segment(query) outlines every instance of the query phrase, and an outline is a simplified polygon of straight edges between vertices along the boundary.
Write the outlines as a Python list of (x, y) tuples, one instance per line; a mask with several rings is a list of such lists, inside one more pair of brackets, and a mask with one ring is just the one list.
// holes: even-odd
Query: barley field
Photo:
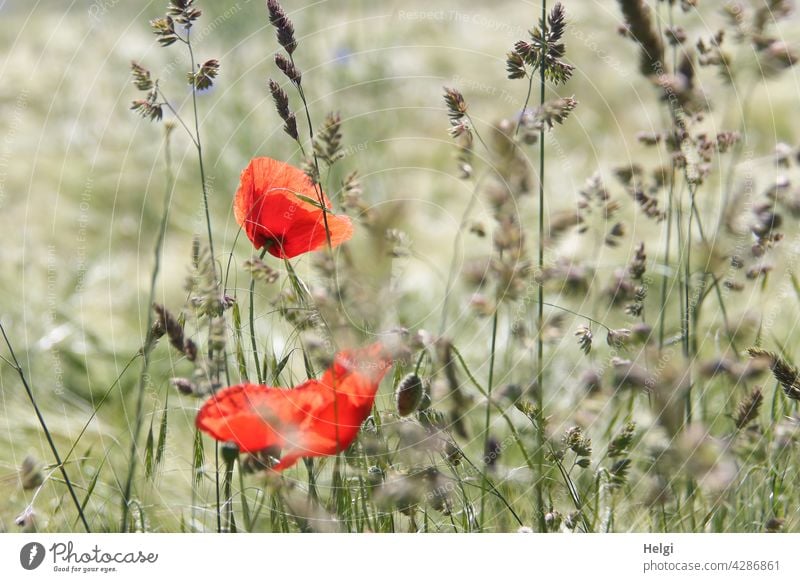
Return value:
[(797, 325), (800, 302), (800, 139), (798, 128), (800, 30), (793, 0), (455, 1), (160, 0), (71, 2), (0, 0), (0, 258), (0, 532), (800, 532), (800, 344)]

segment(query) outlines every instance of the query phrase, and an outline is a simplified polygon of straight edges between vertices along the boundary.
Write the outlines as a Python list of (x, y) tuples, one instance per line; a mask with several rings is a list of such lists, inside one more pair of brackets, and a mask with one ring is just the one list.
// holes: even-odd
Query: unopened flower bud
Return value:
[(408, 416), (417, 410), (421, 402), (424, 391), (422, 380), (415, 374), (409, 374), (400, 381), (395, 391), (395, 400), (397, 411), (400, 416)]

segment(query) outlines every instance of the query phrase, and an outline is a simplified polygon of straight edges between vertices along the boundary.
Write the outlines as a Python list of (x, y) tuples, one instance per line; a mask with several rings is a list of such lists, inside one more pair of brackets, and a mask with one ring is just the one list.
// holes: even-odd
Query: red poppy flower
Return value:
[(310, 380), (291, 390), (253, 384), (242, 384), (226, 388), (214, 395), (201, 407), (196, 420), (196, 426), (219, 441), (236, 443), (242, 452), (257, 452), (268, 448), (281, 450), (281, 458), (273, 470), (281, 470), (293, 465), (299, 458), (334, 455), (346, 449), (356, 437), (362, 423), (370, 413), (379, 384), (392, 362), (380, 343), (362, 349), (337, 353), (332, 366), (328, 368), (319, 380)]
[(257, 250), (266, 245), (269, 253), (279, 258), (291, 258), (307, 252), (316, 250), (327, 244), (325, 225), (326, 218), (332, 246), (336, 246), (350, 239), (354, 230), (349, 217), (332, 214), (330, 201), (321, 193), (326, 210), (325, 214), (318, 202), (320, 193), (305, 173), (289, 164), (265, 157), (253, 158), (242, 173), (234, 204), (234, 212), (237, 221)]

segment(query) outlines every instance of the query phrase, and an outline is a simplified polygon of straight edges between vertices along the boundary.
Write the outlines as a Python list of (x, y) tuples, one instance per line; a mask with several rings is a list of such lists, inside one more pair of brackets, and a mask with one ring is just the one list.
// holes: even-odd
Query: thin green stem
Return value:
[(220, 491), (219, 468), (219, 441), (214, 441), (215, 449), (215, 459), (214, 463), (215, 469), (215, 493), (216, 511), (217, 533), (222, 533), (222, 509)]
[[(251, 343), (258, 382), (260, 385), (266, 380), (262, 377), (261, 368), (258, 355), (258, 348), (255, 330), (255, 310), (254, 306), (255, 286), (255, 279), (251, 274), (251, 278), (249, 292), (249, 322)], [(265, 247), (258, 258), (263, 259), (268, 249)]]
[[(724, 222), (725, 214), (724, 209), (728, 207), (738, 164), (744, 151), (744, 144), (746, 141), (747, 125), (747, 119), (754, 90), (761, 85), (755, 82), (750, 84), (742, 102), (741, 114), (739, 118), (740, 127), (739, 132), (742, 137), (733, 147), (728, 170), (722, 191), (721, 208), (718, 221), (718, 232), (722, 227)], [(732, 82), (735, 89), (735, 84), (732, 78)]]
[(190, 139), (195, 147), (197, 147), (198, 143), (194, 135), (190, 129), (174, 107), (170, 103), (166, 96), (160, 88), (157, 88), (159, 94), (163, 100), (163, 104), (170, 110), (175, 118), (181, 125), (184, 129), (187, 135)]
[(607, 330), (611, 332), (612, 328), (601, 322), (590, 317), (586, 315), (568, 308), (555, 304), (547, 302), (543, 302), (543, 305), (568, 313), (586, 320), (599, 326)]
[(687, 337), (686, 332), (684, 315), (686, 312), (685, 302), (686, 300), (685, 275), (682, 268), (684, 265), (686, 249), (685, 242), (685, 237), (682, 226), (683, 224), (682, 197), (677, 202), (677, 227), (679, 255), (678, 259), (679, 263), (679, 270), (677, 276), (680, 283), (679, 304), (680, 338), (684, 356), (688, 356), (688, 349), (686, 341)]
[[(485, 413), (484, 436), (483, 448), (484, 454), (488, 454), (489, 436), (489, 432), (491, 420), (492, 395), (494, 380), (496, 353), (496, 344), (498, 327), (499, 311), (499, 306), (495, 305), (492, 321), (492, 329), (489, 368), (487, 390), (486, 396), (487, 400)], [(480, 511), (481, 527), (485, 526), (484, 515), (486, 494), (486, 478), (484, 475), (484, 486), (481, 490), (480, 501)], [(502, 261), (502, 250), (500, 256)]]
[[(686, 254), (684, 268), (684, 293), (685, 295), (684, 332), (685, 353), (688, 359), (692, 354), (692, 344), (691, 339), (692, 329), (691, 314), (693, 308), (691, 304), (691, 254), (693, 221), (694, 213), (690, 211), (689, 213), (687, 229)], [(687, 372), (689, 376), (689, 386), (686, 394), (685, 415), (687, 424), (690, 424), (692, 420), (692, 383), (691, 362), (687, 362)], [(695, 199), (695, 189), (690, 187), (690, 192), (691, 206), (694, 207)]]
[(220, 527), (220, 531), (225, 531), (231, 533), (236, 533), (236, 527), (234, 519), (233, 506), (232, 486), (234, 466), (237, 456), (225, 457), (225, 472), (223, 489), (224, 503), (225, 530)]
[[(668, 272), (670, 268), (671, 239), (673, 217), (674, 207), (673, 209), (675, 172), (674, 161), (673, 163), (668, 193), (667, 214), (667, 227), (663, 263), (664, 269)], [(666, 325), (665, 318), (669, 291), (668, 287), (669, 279), (666, 274), (662, 277), (660, 301), (659, 328), (659, 349), (664, 348), (664, 342)]]
[[(313, 125), (307, 100), (302, 86), (300, 82), (294, 83), (302, 102), (308, 126), (311, 145), (311, 151), (315, 169), (317, 176), (320, 177), (320, 172), (318, 159), (314, 149), (314, 134)], [(325, 203), (321, 185), (315, 184), (319, 203), (322, 208), (323, 218), (323, 222), (325, 230), (328, 249), (332, 256), (332, 245), (328, 221), (328, 209)], [(289, 55), (292, 66), (295, 66), (293, 55)]]
[[(734, 354), (738, 357), (738, 350), (733, 329), (730, 323), (730, 321), (719, 284), (719, 280), (714, 273), (708, 273), (712, 278), (712, 286), (715, 290), (715, 292), (723, 319), (723, 323)], [(709, 243), (703, 225), (699, 210), (695, 202), (695, 198), (693, 195), (692, 200), (692, 212), (694, 215), (694, 219), (697, 225), (697, 229), (701, 239), (705, 244)], [(702, 294), (696, 303), (695, 310), (694, 324), (696, 329), (698, 325), (699, 313), (699, 309), (704, 297)], [(697, 338), (695, 333), (694, 340), (696, 344)]]
[(464, 230), (468, 222), (469, 217), (478, 200), (480, 189), (484, 180), (488, 175), (488, 171), (482, 174), (480, 178), (476, 181), (470, 198), (462, 215), (456, 235), (453, 244), (453, 250), (443, 302), (441, 320), (439, 331), (440, 336), (444, 334), (447, 328), (447, 321), (450, 302), (450, 298), (458, 270), (457, 253), (458, 249), (461, 245)]
[(468, 120), (469, 120), (471, 129), (487, 153), (491, 155), (492, 151), (487, 144), (481, 135), (475, 123), (470, 115), (467, 112), (465, 115)]
[(90, 534), (91, 530), (86, 518), (81, 504), (77, 496), (74, 488), (59, 454), (58, 450), (41, 411), (38, 405), (20, 364), (17, 358), (12, 345), (1, 322), (0, 323), (0, 330), (10, 354), (12, 362), (9, 362), (18, 374), (28, 397), (33, 407), (39, 423), (42, 428), (54, 458), (72, 499), (76, 507), (79, 517), (86, 532)]
[[(205, 218), (213, 278), (216, 286), (219, 282), (217, 274), (216, 257), (214, 248), (213, 235), (209, 204), (209, 195), (204, 162), (197, 101), (197, 88), (193, 81), (191, 85), (192, 93), (192, 107), (193, 111), (195, 144), (198, 160), (202, 193), (203, 206)], [(216, 495), (216, 507), (218, 531), (221, 531), (221, 514), (219, 482), (219, 443), (215, 443), (215, 473)], [(188, 50), (192, 75), (194, 76), (197, 66), (194, 57), (193, 48), (191, 42), (191, 28), (188, 27), (185, 42)], [(215, 380), (219, 380), (219, 368), (214, 366), (213, 374)], [(209, 341), (208, 352), (209, 361), (213, 359), (213, 350)], [(212, 323), (209, 319), (209, 328)]]
[(130, 505), (130, 496), (138, 458), (137, 454), (138, 442), (144, 419), (144, 407), (145, 391), (150, 378), (148, 372), (150, 361), (150, 354), (156, 343), (156, 339), (153, 333), (153, 311), (152, 306), (155, 299), (156, 283), (160, 270), (162, 249), (168, 221), (168, 217), (174, 183), (170, 144), (171, 129), (166, 129), (164, 138), (165, 158), (165, 197), (160, 226), (154, 249), (154, 265), (151, 277), (147, 310), (147, 328), (146, 337), (141, 353), (143, 360), (137, 390), (137, 400), (134, 421), (134, 428), (129, 455), (128, 471), (122, 497), (122, 508), (121, 531), (127, 531)]
[[(520, 526), (524, 523), (508, 501), (497, 488), (487, 474), (461, 451), (461, 458), (469, 464), (473, 471), (479, 474), (482, 478), (484, 485), (480, 486), (483, 488), (488, 487), (489, 491), (501, 501), (506, 507)], [(464, 481), (459, 478), (458, 480), (463, 492), (463, 484), (476, 485), (468, 481)], [(455, 468), (449, 463), (455, 474), (457, 475)]]
[(529, 82), (526, 97), (523, 104), (515, 129), (514, 136), (517, 136), (523, 120), (526, 111), (532, 95), (533, 89), (533, 82), (535, 77), (532, 73), (529, 78)]
[[(481, 186), (485, 178), (490, 174), (486, 171), (477, 179), (469, 201), (462, 216), (453, 246), (453, 252), (447, 282), (445, 288), (445, 294), (442, 309), (442, 314), (439, 335), (443, 335), (446, 329), (448, 316), (449, 302), (457, 271), (457, 266), (456, 255), (469, 217), (477, 201)], [(522, 112), (517, 120), (514, 135), (516, 137), (521, 126), (523, 117), (531, 99), (533, 87), (534, 75), (530, 74), (527, 92), (522, 109)], [(478, 135), (479, 139), (488, 152), (489, 149), (483, 139)], [(508, 152), (513, 152), (515, 147), (518, 147), (516, 143), (512, 141), (512, 147)]]
[[(204, 212), (205, 216), (209, 246), (209, 250), (212, 258), (211, 262), (215, 280), (216, 280), (216, 268), (211, 219), (210, 214), (208, 188), (205, 172), (203, 157), (203, 152), (197, 103), (197, 91), (194, 83), (192, 83), (192, 102), (193, 106), (195, 146), (197, 151), (202, 190)], [(186, 43), (188, 50), (191, 63), (192, 74), (194, 74), (196, 65), (190, 38), (191, 28), (189, 28), (186, 37)]]
[[(513, 422), (508, 416), (506, 412), (498, 403), (490, 401), (496, 408), (501, 416), (506, 422), (513, 437), (527, 465), (531, 470), (535, 470), (535, 465), (528, 452)], [(453, 352), (456, 356), (462, 368), (470, 381), (485, 398), (487, 395), (486, 391), (472, 373), (462, 355), (455, 346), (452, 346)]]
[[(552, 457), (554, 458), (567, 487), (576, 509), (582, 511), (583, 505), (579, 495), (575, 486), (561, 462), (557, 460), (557, 452), (549, 442), (545, 441), (545, 445), (549, 448)], [(492, 403), (506, 422), (529, 468), (533, 471), (535, 466), (534, 462), (530, 457), (513, 422), (499, 403), (493, 402)], [(468, 367), (461, 353), (453, 346), (453, 352), (470, 381), (483, 396), (487, 397), (487, 392), (474, 376)], [(582, 521), (587, 532), (591, 531), (589, 523), (585, 516), (581, 515)], [(536, 419), (530, 419), (538, 433), (540, 428), (536, 426)]]
[[(537, 517), (540, 531), (546, 531), (544, 506), (543, 477), (543, 448), (545, 440), (543, 419), (544, 389), (543, 383), (544, 357), (543, 327), (544, 317), (544, 286), (540, 283), (537, 290), (538, 294), (537, 325), (537, 366), (536, 373), (537, 385), (536, 389), (537, 419), (536, 425), (537, 435), (535, 496)], [(545, 165), (545, 129), (543, 123), (539, 133), (539, 186), (538, 209), (539, 213), (538, 222), (538, 265), (539, 273), (544, 272), (544, 211)], [(546, 94), (546, 69), (543, 65), (539, 68), (540, 96), (540, 106), (544, 105)], [(542, 2), (542, 11), (541, 22), (545, 24), (547, 16), (547, 1)]]
[(103, 395), (98, 404), (94, 407), (89, 419), (85, 422), (83, 427), (65, 456), (63, 462), (67, 463), (94, 418), (100, 408), (104, 403), (114, 388), (118, 384), (125, 373), (134, 362), (141, 354), (137, 353), (128, 361), (116, 379), (112, 383)]

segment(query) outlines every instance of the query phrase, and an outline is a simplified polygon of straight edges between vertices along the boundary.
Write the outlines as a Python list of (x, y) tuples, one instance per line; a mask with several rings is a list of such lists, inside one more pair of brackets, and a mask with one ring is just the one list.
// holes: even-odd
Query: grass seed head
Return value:
[(297, 49), (297, 43), (293, 24), (286, 14), (280, 3), (276, 0), (267, 0), (267, 6), (270, 22), (276, 30), (276, 33), (279, 44), (291, 55)]
[(744, 400), (739, 403), (735, 420), (736, 427), (740, 430), (745, 428), (758, 417), (759, 411), (764, 398), (760, 387), (756, 387), (752, 391)]
[(785, 395), (792, 400), (800, 400), (800, 374), (797, 368), (776, 354), (756, 347), (752, 347), (747, 349), (748, 354), (754, 358), (766, 358), (770, 363), (770, 368), (775, 378), (782, 387)]

